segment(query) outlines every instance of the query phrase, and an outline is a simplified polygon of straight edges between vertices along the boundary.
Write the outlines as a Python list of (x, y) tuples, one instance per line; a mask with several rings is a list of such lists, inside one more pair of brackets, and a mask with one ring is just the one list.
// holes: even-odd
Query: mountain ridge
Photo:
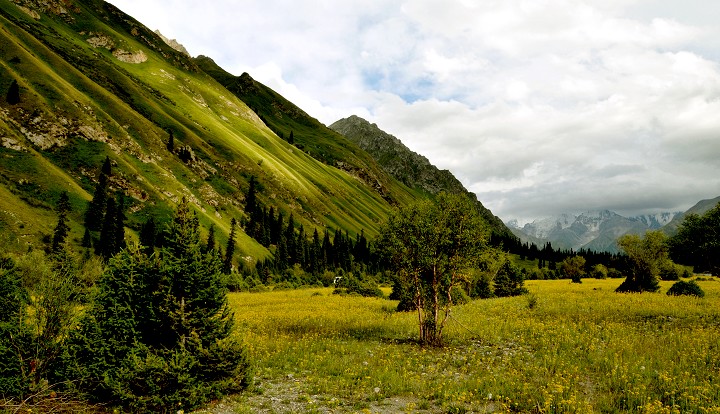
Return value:
[[(193, 58), (169, 45), (167, 40), (112, 5), (99, 0), (0, 0), (0, 91), (8, 91), (14, 81), (20, 86), (18, 103), (0, 97), (0, 228), (8, 249), (23, 250), (43, 246), (55, 223), (54, 209), (61, 193), (67, 191), (73, 208), (69, 215), (70, 243), (79, 246), (83, 233), (83, 214), (97, 184), (99, 167), (107, 156), (112, 166), (108, 192), (124, 198), (130, 240), (136, 240), (142, 224), (152, 217), (161, 223), (183, 197), (193, 203), (204, 231), (213, 226), (221, 244), (229, 235), (231, 219), (245, 220), (244, 199), (253, 178), (257, 184), (257, 201), (295, 219), (296, 225), (321, 231), (341, 230), (347, 233), (374, 236), (393, 208), (433, 196), (429, 192), (408, 186), (385, 171), (371, 155), (247, 74), (233, 76), (204, 56)], [(239, 230), (237, 234), (240, 256), (248, 260), (269, 258), (273, 252)]]
[(672, 221), (681, 212), (625, 217), (609, 210), (598, 210), (576, 214), (564, 213), (554, 216), (536, 220), (520, 227), (516, 221), (511, 220), (506, 223), (516, 236), (520, 237), (523, 242), (538, 243), (551, 242), (554, 248), (578, 250), (583, 249), (603, 252), (618, 253), (619, 249), (616, 243), (617, 238), (626, 234), (642, 234), (649, 230), (658, 230)]
[(468, 191), (456, 177), (449, 170), (442, 170), (432, 165), (426, 157), (412, 151), (396, 137), (382, 130), (377, 125), (355, 115), (335, 121), (329, 127), (356, 144), (363, 150), (368, 152), (386, 172), (410, 188), (414, 188), (433, 195), (442, 191), (468, 195), (476, 204), (481, 214), (488, 222), (496, 234), (503, 238), (515, 238), (507, 226), (478, 200), (476, 195)]

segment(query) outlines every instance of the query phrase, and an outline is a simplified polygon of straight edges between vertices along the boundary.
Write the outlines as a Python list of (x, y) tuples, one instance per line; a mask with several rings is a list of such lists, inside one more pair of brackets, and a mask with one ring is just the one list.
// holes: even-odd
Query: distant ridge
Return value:
[(679, 214), (672, 219), (667, 225), (662, 228), (664, 232), (670, 235), (674, 235), (677, 231), (686, 216), (690, 214), (695, 214), (702, 215), (717, 205), (720, 201), (720, 196), (710, 199), (701, 200), (692, 207), (683, 213)]
[(431, 164), (427, 158), (412, 151), (396, 137), (383, 131), (377, 126), (358, 116), (354, 115), (335, 122), (328, 127), (339, 133), (371, 155), (386, 172), (407, 186), (431, 194), (436, 194), (442, 191), (466, 194), (476, 201), (482, 214), (499, 234), (511, 237), (515, 237), (500, 219), (494, 215), (478, 201), (476, 195), (468, 191), (456, 177), (449, 170), (441, 170)]
[(603, 210), (601, 211), (590, 211), (577, 215), (567, 213), (547, 218), (536, 220), (521, 227), (514, 221), (507, 222), (509, 227), (524, 242), (534, 243), (539, 246), (543, 243), (550, 242), (554, 248), (578, 250), (583, 249), (603, 252), (618, 253), (619, 249), (616, 242), (618, 237), (627, 234), (643, 234), (649, 230), (658, 230), (682, 213), (664, 213), (632, 217), (624, 217), (612, 211)]

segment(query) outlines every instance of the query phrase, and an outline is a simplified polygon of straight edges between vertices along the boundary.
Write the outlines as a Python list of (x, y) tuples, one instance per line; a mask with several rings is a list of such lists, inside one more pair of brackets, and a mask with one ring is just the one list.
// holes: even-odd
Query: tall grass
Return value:
[(245, 337), (256, 362), (260, 390), (265, 384), (292, 379), (293, 387), (304, 397), (302, 410), (311, 411), (324, 407), (342, 411), (377, 410), (402, 402), (402, 410), (426, 409), (432, 412), (481, 412), (485, 411), (554, 413), (575, 412), (640, 412), (647, 413), (720, 412), (720, 284), (716, 280), (700, 282), (707, 295), (704, 299), (665, 296), (670, 284), (663, 284), (660, 294), (614, 294), (619, 280), (586, 280), (580, 285), (564, 281), (528, 281), (531, 296), (476, 301), (454, 308), (444, 348), (423, 348), (414, 342), (416, 323), (414, 314), (392, 312), (395, 303), (390, 300), (331, 295), (329, 288), (261, 293), (239, 293), (229, 296), (240, 331)]

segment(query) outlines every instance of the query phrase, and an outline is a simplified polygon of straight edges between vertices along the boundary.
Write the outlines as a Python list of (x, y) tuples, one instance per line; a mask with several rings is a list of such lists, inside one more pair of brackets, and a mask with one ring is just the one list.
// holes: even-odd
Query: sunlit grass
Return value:
[(443, 349), (422, 348), (413, 341), (416, 335), (415, 314), (392, 312), (395, 301), (332, 295), (329, 288), (252, 294), (240, 293), (229, 296), (240, 330), (244, 335), (256, 362), (260, 388), (263, 383), (291, 377), (313, 404), (335, 405), (347, 411), (367, 409), (401, 399), (416, 407), (446, 412), (480, 411), (490, 409), (502, 412), (720, 412), (720, 281), (700, 282), (707, 298), (671, 297), (663, 294), (671, 284), (663, 281), (661, 294), (618, 294), (613, 292), (621, 280), (586, 280), (580, 285), (562, 281), (528, 281), (527, 286), (536, 300), (531, 308), (529, 296), (475, 301), (455, 308), (446, 332), (447, 344)]

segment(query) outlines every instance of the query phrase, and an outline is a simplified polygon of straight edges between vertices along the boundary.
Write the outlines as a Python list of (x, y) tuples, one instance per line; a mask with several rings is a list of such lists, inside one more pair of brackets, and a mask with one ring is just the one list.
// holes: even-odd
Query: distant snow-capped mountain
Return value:
[(537, 220), (520, 227), (515, 219), (506, 223), (516, 236), (520, 237), (522, 241), (539, 244), (550, 241), (554, 248), (579, 250), (584, 249), (599, 251), (618, 252), (617, 238), (625, 234), (642, 234), (648, 230), (658, 229), (672, 220), (678, 213), (663, 213), (639, 216), (628, 218), (608, 210), (584, 212), (578, 215), (566, 213), (551, 217)]

